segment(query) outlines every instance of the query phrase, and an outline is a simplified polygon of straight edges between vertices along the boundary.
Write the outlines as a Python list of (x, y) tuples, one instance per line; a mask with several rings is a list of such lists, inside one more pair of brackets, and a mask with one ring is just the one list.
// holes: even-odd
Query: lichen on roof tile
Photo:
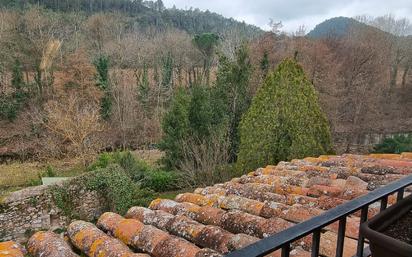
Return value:
[[(92, 224), (79, 221), (74, 222), (69, 226), (68, 233), (72, 244), (88, 256), (120, 256), (144, 256), (165, 257), (197, 257), (218, 256), (247, 246), (263, 238), (277, 233), (318, 215), (326, 211), (412, 173), (412, 153), (403, 153), (396, 155), (352, 155), (310, 157), (300, 160), (294, 160), (259, 169), (224, 183), (196, 189), (193, 193), (189, 192), (177, 195), (174, 200), (166, 199), (157, 199), (151, 202), (149, 208), (139, 207), (132, 207), (124, 217), (114, 213), (104, 213), (97, 223), (98, 228)], [(356, 241), (359, 231), (360, 212), (356, 212), (347, 217), (345, 236), (344, 256), (352, 256), (356, 250)], [(322, 229), (320, 251), (322, 256), (334, 256), (339, 225), (337, 221)], [(301, 257), (310, 256), (312, 236), (308, 235), (291, 244), (290, 256)], [(369, 206), (368, 217), (372, 216), (379, 212), (379, 202)], [(388, 205), (395, 203), (396, 194), (388, 198)], [(281, 256), (279, 250), (267, 256)], [(411, 194), (411, 188), (406, 188), (405, 195)], [(138, 254), (129, 249), (126, 245), (136, 251), (145, 253)]]
[(45, 232), (41, 231), (34, 234), (29, 240), (27, 246), (29, 253), (34, 257), (75, 257), (79, 255), (75, 254), (65, 240), (58, 235), (52, 232)]
[(25, 249), (19, 244), (16, 243), (12, 241), (7, 241), (5, 242), (0, 242), (0, 257), (24, 257), (26, 253)]

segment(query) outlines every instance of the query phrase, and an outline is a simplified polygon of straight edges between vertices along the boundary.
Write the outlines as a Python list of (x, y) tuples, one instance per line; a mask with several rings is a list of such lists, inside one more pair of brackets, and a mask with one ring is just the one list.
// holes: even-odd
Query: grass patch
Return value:
[[(12, 192), (31, 186), (41, 185), (41, 177), (74, 177), (87, 172), (82, 164), (81, 160), (74, 159), (72, 160), (54, 160), (46, 163), (36, 162), (15, 162), (0, 164), (0, 198)], [(163, 157), (163, 152), (156, 150), (138, 150), (130, 152), (136, 161), (134, 164), (134, 160), (128, 163), (126, 159), (122, 166), (133, 166), (129, 168), (125, 167), (127, 171), (131, 172), (136, 174), (129, 174), (133, 179), (137, 180), (141, 170), (152, 169), (159, 169), (158, 162)], [(97, 158), (104, 163), (99, 163), (96, 168), (104, 168), (98, 165), (106, 166), (110, 163), (115, 163), (119, 160), (110, 160), (114, 157), (112, 153), (104, 153)], [(146, 181), (158, 186), (162, 186), (162, 183), (155, 183), (158, 181), (162, 182), (162, 176), (157, 176), (161, 178), (152, 177), (153, 179)], [(104, 158), (110, 158), (107, 160)]]
[(59, 160), (48, 163), (30, 162), (14, 162), (6, 164), (0, 164), (0, 196), (4, 195), (8, 193), (22, 189), (26, 187), (40, 185), (42, 176), (45, 177), (49, 176), (56, 177), (73, 177), (84, 173), (84, 169), (79, 161), (75, 160), (69, 161)]

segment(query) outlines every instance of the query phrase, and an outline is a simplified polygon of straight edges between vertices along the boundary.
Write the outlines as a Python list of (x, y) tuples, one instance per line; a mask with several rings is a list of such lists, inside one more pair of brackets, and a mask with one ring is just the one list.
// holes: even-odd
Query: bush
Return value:
[(131, 179), (126, 171), (120, 166), (116, 164), (111, 164), (106, 168), (97, 170), (88, 177), (85, 182), (88, 189), (100, 192), (107, 200), (111, 211), (114, 211), (120, 214), (124, 214), (130, 207), (147, 203), (152, 197), (152, 193), (151, 191), (140, 187)]
[(136, 182), (142, 180), (145, 176), (151, 169), (148, 164), (141, 160), (136, 159), (129, 151), (125, 152), (117, 153), (115, 155), (116, 164), (117, 162), (128, 174), (131, 179)]
[(111, 164), (117, 164), (121, 166), (128, 174), (131, 179), (136, 182), (142, 180), (144, 177), (145, 173), (149, 172), (151, 169), (148, 164), (141, 160), (138, 160), (128, 151), (124, 152), (120, 152), (108, 153), (107, 152), (100, 154), (96, 161), (91, 165), (88, 168), (89, 171), (94, 171), (94, 170), (108, 167)]
[(12, 87), (14, 91), (11, 95), (1, 94), (0, 97), (0, 119), (6, 119), (12, 121), (16, 119), (19, 112), (23, 106), (25, 102), (28, 97), (27, 89), (23, 79), (23, 74), (21, 68), (22, 68), (19, 60), (16, 60), (14, 65), (12, 69), (12, 77), (11, 81)]
[(378, 153), (394, 153), (398, 154), (404, 152), (412, 152), (412, 136), (411, 134), (409, 135), (396, 135), (392, 138), (385, 138), (381, 143), (376, 145), (373, 152)]
[(181, 177), (176, 173), (171, 171), (167, 171), (157, 170), (158, 171), (153, 171), (147, 174), (142, 184), (143, 187), (149, 188), (157, 192), (162, 192), (175, 190), (180, 189), (181, 182), (180, 181)]
[(168, 191), (181, 188), (181, 176), (174, 172), (170, 171), (164, 171), (150, 166), (145, 162), (134, 157), (131, 152), (127, 151), (125, 152), (103, 153), (99, 155), (98, 159), (89, 168), (90, 171), (96, 171), (110, 167), (112, 165), (116, 165), (120, 167), (131, 181), (142, 188), (146, 188), (158, 192)]
[(0, 119), (11, 121), (15, 120), (19, 111), (20, 107), (20, 106), (12, 97), (8, 97), (3, 95), (4, 96), (0, 96)]
[(42, 177), (56, 177), (57, 174), (55, 170), (52, 166), (48, 165), (45, 172), (42, 175)]
[(179, 166), (184, 176), (184, 182), (190, 187), (199, 185), (206, 186), (221, 182), (227, 181), (231, 176), (229, 171), (225, 169), (229, 160), (229, 154), (230, 140), (227, 134), (223, 134), (218, 131), (214, 133), (213, 132), (210, 138), (202, 140), (189, 140), (182, 142), (183, 154), (183, 159), (180, 161)]
[(114, 163), (115, 159), (114, 160), (113, 154), (105, 152), (101, 154), (100, 154), (95, 162), (88, 167), (88, 170), (91, 171), (98, 169), (105, 168), (110, 164)]
[(33, 178), (29, 180), (28, 184), (31, 186), (37, 186), (42, 185), (42, 178), (45, 177), (55, 177), (57, 176), (57, 172), (55, 170), (52, 166), (48, 165), (46, 168), (46, 170), (42, 172), (38, 172), (37, 174), (37, 178)]
[(328, 122), (318, 103), (318, 99), (314, 87), (306, 77), (302, 67), (293, 60), (287, 59), (278, 66), (276, 71), (268, 75), (263, 85), (258, 91), (252, 102), (251, 107), (242, 118), (240, 126), (240, 149), (238, 160), (244, 170), (251, 170), (269, 164), (275, 164), (280, 161), (319, 155), (331, 152), (332, 146)]
[(52, 196), (53, 200), (56, 205), (62, 212), (65, 216), (71, 218), (71, 219), (75, 219), (79, 218), (79, 214), (75, 211), (72, 195), (67, 191), (66, 187), (62, 186), (54, 185), (49, 189)]

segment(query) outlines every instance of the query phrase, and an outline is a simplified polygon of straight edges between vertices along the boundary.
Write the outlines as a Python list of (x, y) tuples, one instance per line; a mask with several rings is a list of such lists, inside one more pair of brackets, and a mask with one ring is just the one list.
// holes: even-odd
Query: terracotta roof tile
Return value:
[(71, 248), (64, 239), (60, 237), (56, 234), (52, 232), (42, 232), (42, 231), (34, 234), (30, 239), (27, 244), (28, 252), (34, 257), (74, 257), (78, 255), (73, 252)]
[(70, 239), (74, 246), (80, 250), (88, 256), (93, 257), (107, 257), (111, 256), (134, 257), (149, 257), (148, 255), (144, 254), (133, 253), (128, 247), (121, 242), (107, 235), (92, 224), (87, 222), (81, 221), (74, 221), (69, 225), (68, 230), (68, 234)]
[(145, 224), (155, 226), (160, 229), (166, 230), (171, 233), (186, 239), (191, 242), (202, 247), (205, 247), (213, 249), (221, 253), (227, 253), (232, 245), (231, 240), (235, 235), (217, 226), (208, 225), (204, 225), (189, 218), (181, 215), (175, 216), (163, 211), (156, 211), (141, 207), (132, 207), (125, 216), (128, 218), (132, 218), (137, 219)]
[[(90, 256), (108, 256), (112, 253), (123, 253), (127, 256), (149, 256), (133, 253), (125, 244), (135, 250), (147, 253), (155, 257), (186, 256), (200, 257), (205, 256), (220, 256), (253, 243), (264, 237), (277, 233), (298, 223), (309, 219), (350, 200), (365, 194), (379, 187), (412, 173), (412, 153), (405, 153), (398, 155), (353, 155), (309, 157), (301, 160), (293, 160), (289, 162), (281, 162), (275, 166), (268, 166), (222, 184), (197, 189), (192, 193), (184, 193), (177, 196), (175, 200), (155, 199), (148, 208), (132, 207), (124, 217), (113, 213), (103, 214), (97, 224), (99, 229), (92, 224), (77, 221), (71, 224), (68, 231), (71, 242), (84, 253)], [(344, 256), (353, 256), (356, 250), (360, 212), (347, 216), (347, 221)], [(322, 256), (335, 256), (338, 223), (334, 222), (322, 230), (320, 252)], [(309, 256), (313, 237), (309, 235), (293, 243), (290, 256), (301, 257)], [(379, 203), (375, 203), (370, 206), (368, 216), (372, 216), (378, 212), (380, 207)], [(396, 194), (388, 199), (389, 204), (395, 203)], [(268, 256), (280, 256), (280, 251), (276, 251)], [(411, 189), (407, 189), (405, 195), (410, 194)], [(120, 239), (124, 244), (112, 237)]]
[(5, 242), (0, 242), (0, 257), (24, 257), (25, 253), (25, 249), (20, 245), (12, 241), (9, 241)]
[[(220, 255), (210, 249), (201, 249), (198, 247), (181, 238), (173, 236), (166, 232), (151, 225), (145, 225), (137, 219), (128, 219), (114, 213), (105, 213), (98, 220), (97, 225), (99, 228), (113, 235), (124, 243), (130, 246), (134, 249), (146, 252), (156, 257), (164, 256), (175, 257), (181, 257), (216, 256)], [(190, 233), (192, 237), (201, 231), (199, 228), (201, 224), (188, 224), (188, 222), (180, 222), (175, 218), (169, 220), (167, 226), (181, 227), (174, 229), (182, 234), (186, 233), (188, 238)], [(137, 216), (138, 217), (144, 217), (144, 213)], [(128, 216), (130, 216), (133, 211), (131, 211)], [(197, 232), (195, 225), (197, 225)], [(185, 226), (187, 228), (181, 228)]]

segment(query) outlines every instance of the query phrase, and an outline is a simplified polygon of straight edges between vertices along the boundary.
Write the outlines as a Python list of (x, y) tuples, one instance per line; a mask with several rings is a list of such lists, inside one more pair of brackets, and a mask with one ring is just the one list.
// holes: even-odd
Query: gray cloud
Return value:
[(225, 16), (256, 25), (264, 29), (268, 29), (268, 23), (270, 18), (276, 21), (282, 21), (284, 25), (284, 30), (291, 32), (296, 30), (300, 25), (304, 25), (309, 29), (326, 19), (339, 16), (353, 17), (359, 15), (379, 16), (387, 14), (392, 14), (398, 17), (404, 17), (412, 19), (412, 0), (163, 0), (167, 7), (171, 7), (174, 5), (179, 8), (187, 9), (191, 7), (216, 12)]

